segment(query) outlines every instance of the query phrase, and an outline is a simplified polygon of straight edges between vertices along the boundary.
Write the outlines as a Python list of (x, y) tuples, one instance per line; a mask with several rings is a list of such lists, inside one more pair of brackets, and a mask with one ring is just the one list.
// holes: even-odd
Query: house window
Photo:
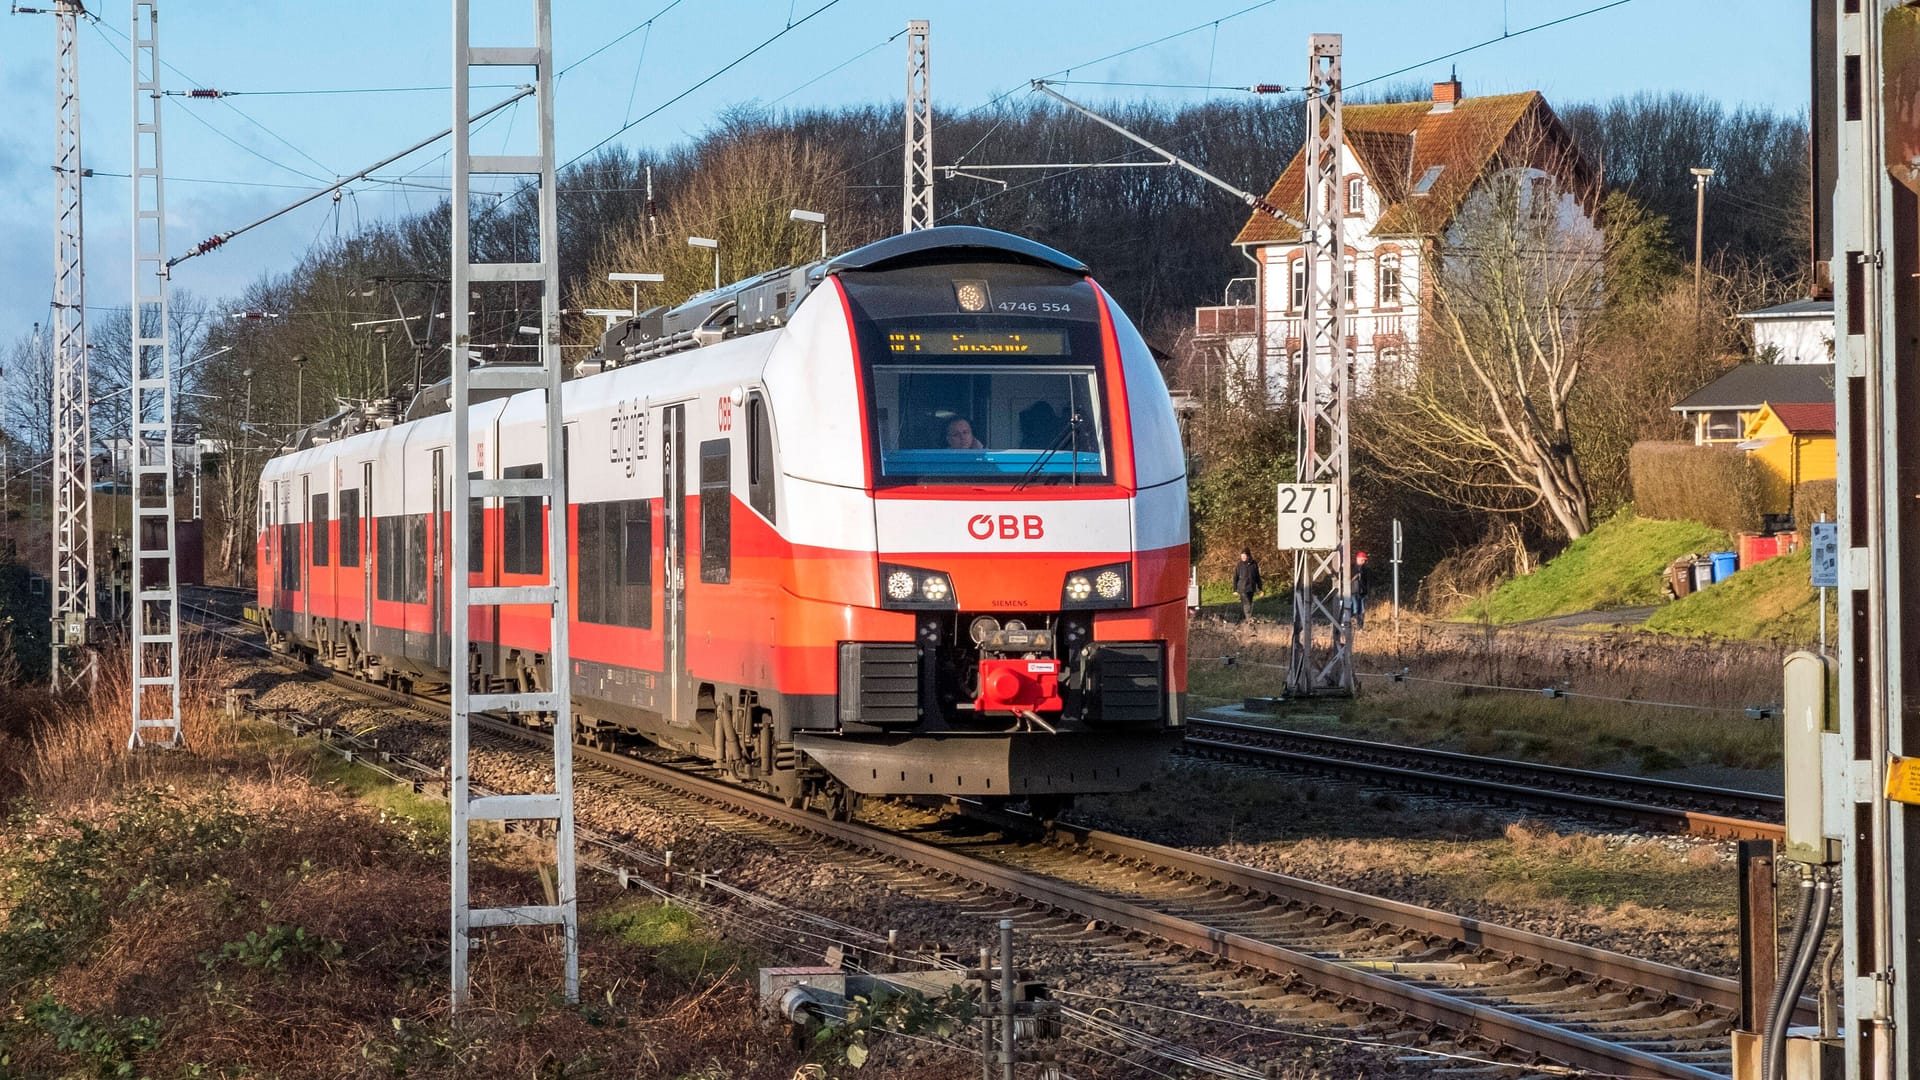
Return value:
[(1364, 209), (1364, 196), (1365, 188), (1364, 179), (1360, 177), (1353, 177), (1347, 181), (1347, 213), (1353, 215), (1362, 214)]
[(1397, 305), (1401, 299), (1400, 256), (1394, 253), (1383, 253), (1378, 258), (1378, 305)]
[(1353, 257), (1349, 256), (1343, 259), (1343, 291), (1344, 301), (1350, 305), (1355, 304), (1357, 297), (1357, 274)]
[(1306, 302), (1306, 266), (1304, 258), (1296, 258), (1290, 262), (1291, 296), (1290, 308), (1294, 310), (1304, 309)]
[(1736, 411), (1712, 411), (1705, 414), (1703, 426), (1703, 438), (1708, 441), (1716, 441), (1739, 440), (1743, 435), (1743, 426), (1740, 422), (1739, 415)]

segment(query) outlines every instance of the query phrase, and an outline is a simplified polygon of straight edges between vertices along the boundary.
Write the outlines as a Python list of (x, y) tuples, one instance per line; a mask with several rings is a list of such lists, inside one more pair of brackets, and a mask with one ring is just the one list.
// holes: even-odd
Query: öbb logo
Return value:
[(1020, 515), (1005, 514), (999, 515), (979, 514), (971, 517), (967, 525), (968, 532), (974, 539), (983, 541), (998, 537), (1005, 540), (1024, 539), (1034, 540), (1044, 538), (1044, 522), (1040, 515)]

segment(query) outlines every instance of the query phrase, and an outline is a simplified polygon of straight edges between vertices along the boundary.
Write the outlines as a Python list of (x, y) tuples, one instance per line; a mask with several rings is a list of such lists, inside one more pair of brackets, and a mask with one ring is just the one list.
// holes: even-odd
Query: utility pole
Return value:
[(1291, 644), (1286, 689), (1290, 696), (1354, 693), (1350, 618), (1351, 570), (1348, 400), (1350, 375), (1344, 311), (1342, 159), (1344, 140), (1341, 107), (1341, 35), (1311, 34), (1304, 171), (1305, 227), (1302, 231), (1310, 324), (1292, 379), (1296, 413), (1296, 484), (1331, 488), (1336, 546), (1295, 550)]
[(132, 195), (129, 446), (131, 482), (131, 623), (128, 641), (132, 668), (130, 748), (154, 745), (175, 749), (182, 745), (179, 672), (180, 642), (178, 618), (172, 376), (165, 235), (160, 73), (157, 9), (153, 0), (134, 0), (130, 57), (133, 83), (131, 181)]
[(930, 87), (929, 22), (925, 20), (910, 20), (907, 30), (907, 86), (905, 114), (902, 233), (934, 226), (932, 118)]
[[(95, 614), (90, 396), (85, 327), (81, 139), (77, 62), (77, 20), (87, 14), (80, 0), (55, 0), (57, 117), (54, 171), (56, 180), (53, 314), (52, 458), (52, 647), (51, 686), (56, 690), (92, 681), (95, 672), (88, 634)], [(17, 9), (44, 14), (49, 9)]]
[(1695, 178), (1696, 188), (1696, 218), (1694, 264), (1694, 314), (1696, 347), (1702, 331), (1702, 303), (1704, 220), (1704, 196), (1708, 181), (1714, 174), (1714, 169), (1697, 167), (1690, 170)]
[[(531, 46), (470, 47), (470, 0), (453, 0), (453, 141), (451, 153), (451, 438), (446, 461), (435, 452), (432, 490), (450, 493), (452, 527), (447, 638), (452, 703), (449, 801), (451, 868), (451, 1002), (456, 1012), (468, 1004), (469, 933), (486, 927), (544, 925), (560, 927), (564, 960), (563, 993), (567, 1004), (579, 1001), (577, 894), (573, 796), (568, 519), (562, 403), (559, 243), (555, 158), (551, 0), (531, 0), (535, 41)], [(472, 820), (533, 820), (554, 822), (554, 881), (548, 904), (511, 907), (469, 908), (469, 827)], [(471, 716), (486, 712), (505, 713), (530, 726), (545, 718), (552, 733), (553, 791), (544, 793), (472, 797), (469, 773)], [(544, 583), (523, 586), (473, 586), (470, 581), (470, 525), (483, 500), (519, 499), (545, 517)], [(537, 153), (524, 155), (472, 155), (467, 108), (473, 67), (533, 67), (537, 108)], [(533, 175), (537, 184), (537, 246), (530, 261), (478, 263), (471, 261), (471, 180), (474, 175)], [(532, 476), (485, 478), (487, 470), (499, 471), (498, 454), (476, 460), (468, 410), (474, 390), (541, 391), (545, 398), (539, 469)], [(469, 368), (473, 287), (530, 284), (541, 290), (538, 362)], [(532, 665), (521, 690), (490, 693), (492, 680), (473, 669), (472, 609), (499, 607), (546, 608), (549, 652), (544, 668)]]

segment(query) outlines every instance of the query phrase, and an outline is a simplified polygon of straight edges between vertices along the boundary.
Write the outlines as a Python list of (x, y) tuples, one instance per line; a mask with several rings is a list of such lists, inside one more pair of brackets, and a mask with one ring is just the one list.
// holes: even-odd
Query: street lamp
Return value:
[(638, 302), (639, 283), (659, 283), (664, 281), (664, 275), (655, 273), (613, 272), (606, 275), (609, 282), (626, 282), (631, 284), (632, 308), (629, 315), (637, 317), (640, 310)]
[(714, 266), (714, 289), (719, 289), (721, 285), (721, 271), (720, 266), (719, 243), (717, 239), (693, 236), (689, 236), (686, 241), (690, 247), (705, 248), (713, 250)]
[(790, 221), (816, 224), (820, 226), (820, 246), (822, 260), (828, 256), (826, 221), (826, 215), (823, 213), (799, 209), (791, 209), (789, 215)]

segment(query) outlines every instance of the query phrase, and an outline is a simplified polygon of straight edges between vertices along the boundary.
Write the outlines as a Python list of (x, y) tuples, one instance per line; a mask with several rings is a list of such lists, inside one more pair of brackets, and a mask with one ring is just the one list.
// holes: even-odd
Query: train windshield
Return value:
[(888, 484), (1052, 485), (1103, 482), (1110, 478), (1110, 440), (1095, 297), (1083, 278), (1035, 266), (990, 265), (928, 266), (843, 278), (855, 310), (878, 483)]
[(1097, 374), (1091, 366), (1066, 364), (881, 362), (871, 366), (881, 476), (889, 480), (911, 479), (923, 482), (1005, 480), (1050, 483), (1098, 480), (1106, 475), (1105, 424), (1099, 404)]

